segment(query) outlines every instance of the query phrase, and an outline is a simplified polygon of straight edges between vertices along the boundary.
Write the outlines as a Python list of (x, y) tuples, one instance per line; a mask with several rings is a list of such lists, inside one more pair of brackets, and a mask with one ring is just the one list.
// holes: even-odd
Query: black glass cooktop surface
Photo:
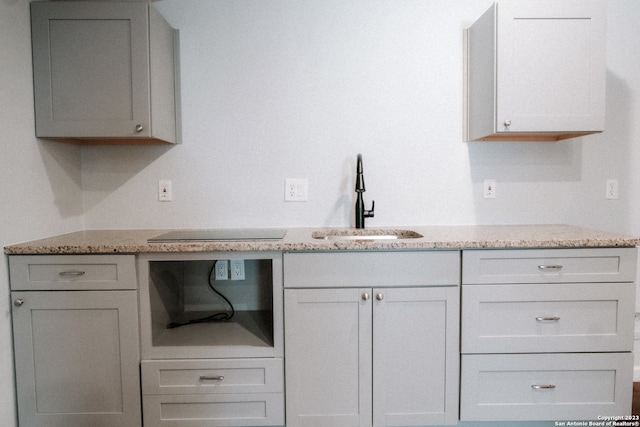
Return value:
[(278, 240), (284, 238), (287, 229), (261, 228), (259, 229), (191, 229), (171, 231), (152, 238), (148, 239), (148, 243), (160, 243), (184, 241), (217, 241), (222, 240), (231, 241), (254, 240)]

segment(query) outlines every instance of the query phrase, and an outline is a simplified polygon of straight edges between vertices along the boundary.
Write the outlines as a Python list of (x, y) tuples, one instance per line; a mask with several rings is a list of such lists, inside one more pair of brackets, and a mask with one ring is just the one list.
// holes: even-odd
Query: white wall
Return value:
[[(633, 215), (633, 189), (640, 185), (631, 168), (639, 152), (632, 145), (640, 136), (632, 120), (640, 112), (637, 98), (639, 57), (634, 42), (640, 35), (636, 22), (640, 14), (640, 4), (631, 0), (610, 1), (607, 133), (555, 143), (462, 143), (462, 32), (491, 4), (491, 0), (434, 0), (266, 1), (165, 0), (156, 3), (163, 15), (181, 32), (184, 144), (173, 147), (87, 147), (82, 152), (85, 218), (88, 228), (286, 226), (347, 226), (353, 223), (355, 154), (362, 152), (364, 159), (367, 204), (376, 199), (376, 215), (367, 225), (527, 223), (569, 223), (624, 232), (640, 231), (640, 225)], [(285, 178), (308, 178), (309, 202), (289, 204), (282, 199)], [(174, 202), (157, 202), (157, 179), (173, 180)], [(614, 202), (603, 198), (606, 178), (620, 179), (620, 199)], [(482, 199), (482, 180), (497, 179), (497, 199)]]
[[(0, 145), (0, 173), (5, 185), (0, 187), (0, 246), (77, 229), (275, 226), (349, 226), (353, 221), (355, 155), (363, 153), (368, 204), (376, 199), (376, 216), (367, 225), (546, 223), (568, 223), (640, 235), (640, 171), (638, 167), (640, 132), (640, 3), (636, 0), (609, 0), (607, 107), (606, 133), (555, 143), (462, 143), (462, 33), (490, 4), (492, 0), (267, 0), (164, 0), (154, 3), (171, 24), (181, 30), (184, 144), (172, 147), (83, 147), (40, 141), (34, 138), (28, 0), (0, 0)], [(12, 364), (7, 267), (0, 264), (0, 316), (0, 419), (14, 419)], [(308, 178), (309, 202), (284, 203), (284, 178)], [(157, 202), (157, 180), (173, 180), (174, 202)], [(620, 179), (620, 200), (603, 199), (606, 178)], [(497, 179), (497, 199), (484, 200), (481, 190), (483, 178)]]

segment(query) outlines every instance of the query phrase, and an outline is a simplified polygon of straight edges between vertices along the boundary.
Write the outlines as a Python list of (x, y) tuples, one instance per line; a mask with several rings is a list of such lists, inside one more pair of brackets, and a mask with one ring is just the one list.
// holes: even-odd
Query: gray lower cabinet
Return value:
[(466, 421), (512, 421), (578, 419), (595, 419), (599, 416), (631, 414), (636, 262), (636, 248), (585, 249), (488, 250), (464, 250), (463, 257), (460, 419)]
[[(138, 255), (138, 271), (140, 279), (142, 403), (145, 427), (230, 427), (281, 426), (285, 424), (284, 395), (282, 277), (282, 252), (239, 252), (155, 253)], [(240, 260), (244, 266), (245, 278), (231, 281), (229, 276), (218, 277), (213, 273), (215, 265), (228, 265), (229, 260)], [(232, 311), (234, 316), (225, 320), (212, 320)]]
[[(455, 424), (458, 416), (459, 252), (407, 252), (285, 253), (285, 325), (286, 417), (288, 427), (309, 426), (413, 426)], [(342, 271), (331, 268), (341, 261), (351, 269), (343, 274), (355, 278), (351, 284), (343, 284)], [(378, 262), (386, 258), (388, 268), (384, 270)], [(321, 275), (311, 274), (310, 270), (322, 271)], [(448, 278), (441, 275), (448, 269)]]
[[(137, 427), (141, 426), (137, 291), (133, 256), (70, 256), (10, 256), (10, 265), (13, 308), (12, 313), (14, 340), (19, 425), (26, 427)], [(82, 290), (88, 288), (109, 290)]]

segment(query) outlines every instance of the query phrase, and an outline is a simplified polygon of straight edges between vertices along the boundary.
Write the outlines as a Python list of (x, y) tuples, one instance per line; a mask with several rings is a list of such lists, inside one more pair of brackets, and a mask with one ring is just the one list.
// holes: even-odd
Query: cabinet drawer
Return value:
[(283, 393), (260, 393), (256, 394), (209, 394), (187, 395), (155, 395), (143, 397), (143, 406), (145, 425), (160, 427), (207, 427), (222, 426), (226, 427), (235, 426), (269, 426), (284, 425), (284, 398)]
[(629, 414), (631, 409), (633, 358), (633, 353), (603, 353), (599, 354), (550, 354), (528, 355), (462, 355), (461, 376), (461, 408), (460, 419), (464, 421), (501, 421), (579, 419), (595, 419), (599, 416)]
[(463, 284), (520, 283), (560, 283), (583, 282), (634, 282), (636, 272), (636, 248), (589, 248), (585, 249), (546, 249), (524, 250), (463, 250)]
[(282, 359), (219, 359), (215, 360), (144, 360), (141, 365), (142, 373), (142, 389), (144, 395), (161, 394), (210, 394), (233, 393), (271, 393), (284, 391), (283, 380), (283, 364)]
[(37, 255), (30, 256), (14, 255), (9, 257), (11, 290), (101, 290), (124, 289), (137, 289), (137, 283), (135, 265), (135, 257), (131, 255)]
[(332, 252), (284, 253), (284, 286), (294, 288), (317, 287), (366, 287), (451, 286), (460, 284), (460, 251), (443, 251), (349, 252), (330, 251)]
[(462, 353), (533, 353), (558, 352), (632, 351), (634, 335), (635, 283), (610, 283), (606, 284), (543, 284), (462, 286)]

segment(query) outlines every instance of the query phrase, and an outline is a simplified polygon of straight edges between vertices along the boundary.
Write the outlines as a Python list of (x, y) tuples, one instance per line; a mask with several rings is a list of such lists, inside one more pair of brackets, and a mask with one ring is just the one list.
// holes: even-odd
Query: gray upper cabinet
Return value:
[(36, 136), (64, 142), (89, 143), (180, 143), (178, 34), (150, 4), (145, 2), (113, 2), (57, 1), (31, 3), (31, 13), (36, 125)]
[(519, 0), (499, 0), (465, 31), (466, 86), (465, 95), (465, 140), (551, 141), (575, 137), (604, 131), (605, 118), (606, 55), (606, 2), (599, 0), (545, 0), (541, 1)]

